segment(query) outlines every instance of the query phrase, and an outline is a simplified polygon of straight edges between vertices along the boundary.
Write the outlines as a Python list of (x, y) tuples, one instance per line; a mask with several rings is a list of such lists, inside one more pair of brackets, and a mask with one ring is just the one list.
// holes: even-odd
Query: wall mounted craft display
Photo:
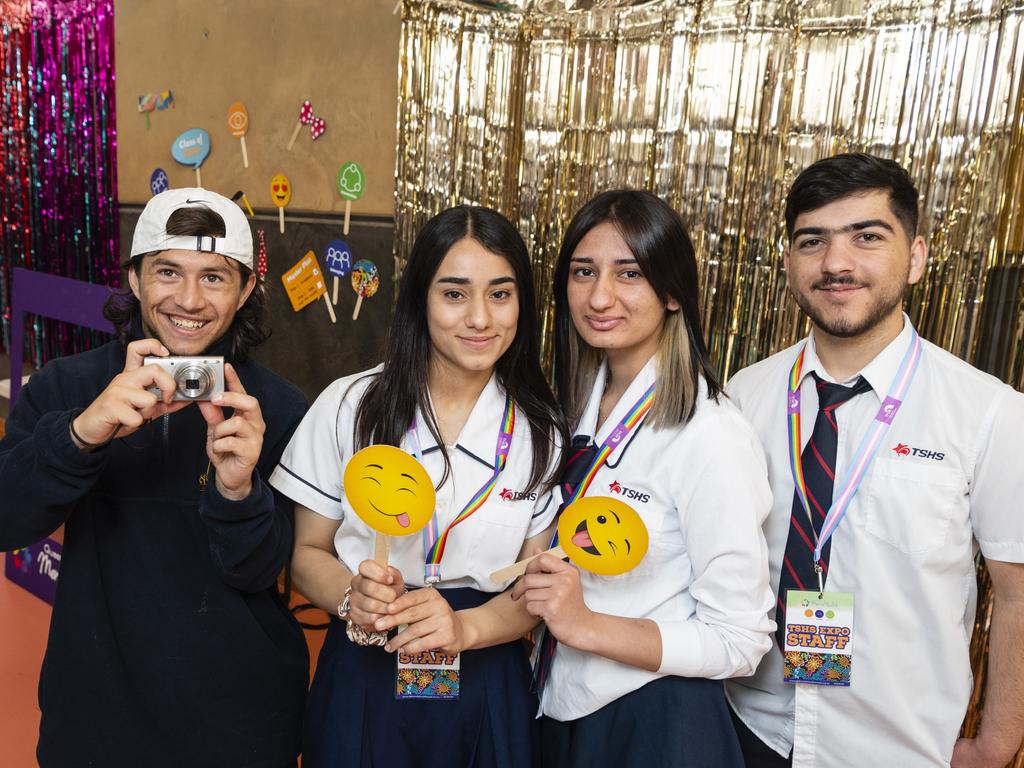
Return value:
[[(626, 186), (650, 189), (679, 209), (690, 227), (702, 268), (701, 299), (711, 352), (725, 376), (796, 341), (807, 329), (797, 307), (787, 297), (782, 263), (784, 194), (797, 173), (813, 160), (839, 151), (862, 150), (893, 158), (907, 166), (922, 196), (921, 233), (932, 246), (928, 275), (911, 294), (908, 310), (923, 336), (1018, 387), (1024, 387), (1024, 4), (1021, 0), (882, 0), (777, 0), (754, 4), (723, 0), (662, 2), (568, 11), (565, 3), (513, 2), (502, 11), (445, 0), (406, 1), (403, 6), (396, 171), (396, 278), (420, 226), (442, 208), (461, 203), (489, 205), (511, 217), (530, 246), (544, 321), (544, 348), (550, 354), (552, 273), (558, 245), (572, 212), (599, 190)], [(972, 647), (978, 692), (984, 681), (983, 658), (990, 602), (985, 597)], [(980, 710), (977, 696), (964, 726), (973, 734)]]
[[(10, 271), (15, 265), (106, 285), (118, 285), (120, 278), (113, 54), (113, 13), (111, 0), (80, 0), (72, 3), (49, 0), (0, 0), (0, 161), (0, 311), (4, 350), (9, 350)], [(50, 358), (94, 347), (101, 336), (36, 318), (23, 341), (37, 367)]]

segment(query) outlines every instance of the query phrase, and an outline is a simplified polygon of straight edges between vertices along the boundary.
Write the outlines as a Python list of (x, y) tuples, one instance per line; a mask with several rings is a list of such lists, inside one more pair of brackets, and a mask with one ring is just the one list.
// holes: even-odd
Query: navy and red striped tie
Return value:
[[(811, 510), (811, 522), (798, 494), (794, 490), (789, 530), (778, 590), (776, 620), (778, 625), (776, 635), (780, 650), (784, 650), (785, 614), (785, 598), (788, 590), (813, 590), (819, 586), (813, 562), (815, 543), (833, 499), (834, 474), (838, 439), (838, 424), (834, 411), (844, 403), (858, 395), (871, 390), (870, 384), (862, 376), (854, 386), (848, 387), (823, 381), (812, 372), (816, 382), (819, 406), (811, 437), (802, 453), (802, 464), (808, 500)], [(831, 538), (822, 549), (823, 580), (827, 577), (831, 543)], [(813, 520), (813, 533), (808, 527)]]

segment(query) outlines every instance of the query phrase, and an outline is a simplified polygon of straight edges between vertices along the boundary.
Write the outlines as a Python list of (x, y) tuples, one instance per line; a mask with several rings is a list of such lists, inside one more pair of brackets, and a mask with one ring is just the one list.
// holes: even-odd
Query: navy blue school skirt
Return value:
[(622, 768), (744, 768), (743, 758), (730, 717), (722, 683), (708, 679), (667, 676), (653, 681), (611, 702), (595, 712), (573, 721), (561, 722), (545, 716), (540, 719), (541, 768), (593, 768), (598, 765)]
[[(308, 698), (303, 737), (302, 768), (390, 768), (442, 766), (456, 768), (529, 768), (537, 755), (536, 697), (530, 691), (531, 673), (526, 649), (522, 641), (462, 653), (459, 698), (454, 700), (395, 700), (396, 655), (377, 647), (356, 646), (347, 639), (344, 621), (331, 621)], [(466, 588), (440, 590), (454, 610), (477, 607), (496, 595)]]

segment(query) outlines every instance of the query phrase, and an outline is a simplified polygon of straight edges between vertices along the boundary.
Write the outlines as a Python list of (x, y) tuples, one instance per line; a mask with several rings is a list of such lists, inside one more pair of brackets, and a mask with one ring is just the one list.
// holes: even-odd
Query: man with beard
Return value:
[[(847, 154), (818, 161), (799, 174), (787, 198), (785, 267), (791, 292), (813, 327), (808, 339), (736, 374), (727, 391), (758, 431), (767, 453), (774, 503), (765, 525), (773, 584), (778, 585), (776, 645), (752, 678), (730, 681), (727, 687), (748, 766), (993, 766), (1003, 766), (1014, 756), (1024, 732), (1024, 666), (1018, 645), (1024, 632), (1024, 517), (1016, 508), (1024, 494), (1016, 442), (1024, 421), (1024, 395), (920, 338), (901, 308), (906, 287), (921, 280), (928, 248), (917, 235), (918, 195), (906, 171), (894, 162), (862, 154)], [(977, 739), (957, 739), (972, 689), (969, 648), (976, 607), (975, 555), (979, 547), (987, 562), (995, 596), (983, 725)]]
[[(281, 768), (295, 763), (309, 662), (302, 633), (276, 589), (276, 581), (292, 547), (292, 505), (265, 483), (306, 408), (299, 390), (248, 358), (249, 350), (268, 336), (263, 324), (264, 289), (253, 273), (253, 237), (242, 211), (223, 196), (200, 189), (167, 190), (151, 199), (138, 219), (127, 269), (131, 292), (113, 298), (105, 312), (118, 328), (118, 338), (95, 350), (53, 361), (30, 379), (10, 416), (0, 452), (0, 550), (26, 546), (65, 524), (64, 552), (39, 690), (41, 722), (37, 754), (40, 766)], [(224, 356), (225, 392), (205, 402), (175, 401), (176, 380), (145, 356)]]

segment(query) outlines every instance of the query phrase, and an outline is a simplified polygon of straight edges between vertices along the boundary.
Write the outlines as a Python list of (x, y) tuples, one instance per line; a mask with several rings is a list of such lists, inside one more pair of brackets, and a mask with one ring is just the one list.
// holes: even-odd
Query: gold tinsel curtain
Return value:
[[(650, 189), (673, 204), (688, 221), (701, 264), (703, 305), (711, 352), (725, 375), (795, 342), (807, 326), (786, 293), (782, 263), (784, 194), (797, 172), (821, 156), (858, 149), (896, 159), (909, 169), (922, 195), (922, 232), (931, 246), (929, 275), (910, 295), (909, 312), (925, 337), (1021, 389), (1024, 380), (1024, 0), (686, 0), (568, 10), (556, 2), (489, 8), (446, 0), (404, 0), (396, 178), (396, 276), (419, 226), (444, 207), (467, 202), (495, 207), (517, 223), (531, 251), (544, 321), (544, 354), (550, 354), (552, 269), (562, 233), (575, 209), (599, 190), (626, 186)], [(972, 650), (979, 685), (964, 730), (973, 734), (978, 722), (991, 598), (981, 569), (983, 593)]]

